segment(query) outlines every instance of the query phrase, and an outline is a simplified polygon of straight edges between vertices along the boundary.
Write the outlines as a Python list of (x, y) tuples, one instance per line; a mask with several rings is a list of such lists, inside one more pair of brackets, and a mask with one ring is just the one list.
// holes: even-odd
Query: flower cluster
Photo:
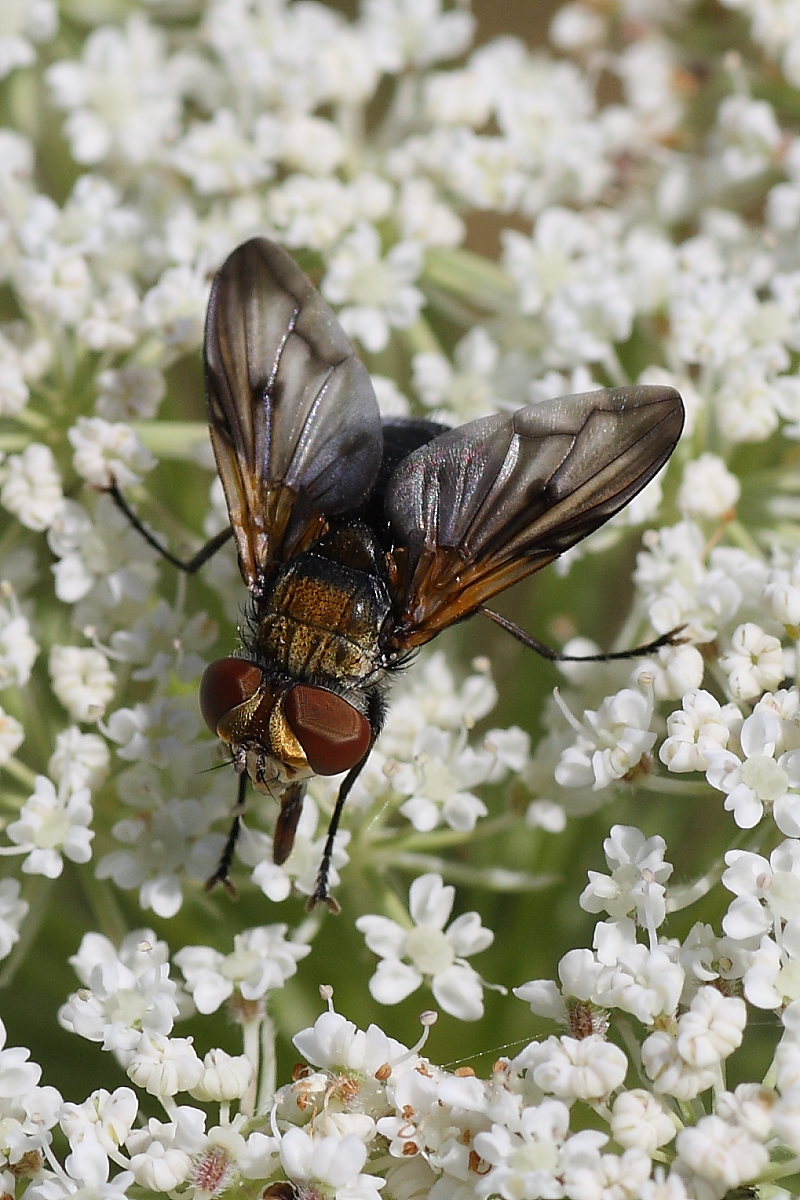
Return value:
[[(24, 1047), (0, 1047), (0, 1174), (9, 1197), (253, 1194), (310, 1200), (495, 1200), (714, 1200), (746, 1194), (790, 1196), (800, 1169), (800, 510), (796, 467), (800, 425), (800, 138), (796, 130), (800, 21), (774, 0), (565, 2), (531, 40), (486, 37), (464, 0), (361, 0), (351, 18), (319, 0), (3, 0), (0, 21), (0, 673), (0, 942), (9, 1031), (30, 1030), (31, 1045), (68, 1046), (70, 1094), (64, 1097)], [(164, 561), (107, 494), (112, 479), (173, 554), (184, 559), (228, 523), (203, 420), (200, 356), (210, 279), (229, 251), (256, 234), (286, 245), (313, 277), (369, 367), (383, 414), (456, 423), (605, 385), (671, 384), (685, 397), (687, 428), (669, 465), (611, 523), (559, 560), (521, 624), (587, 658), (600, 650), (577, 626), (622, 650), (680, 628), (682, 641), (638, 657), (561, 662), (557, 669), (473, 626), (466, 669), (437, 647), (393, 681), (385, 729), (349, 796), (329, 875), (344, 915), (307, 914), (339, 779), (312, 780), (287, 861), (273, 863), (274, 804), (261, 796), (245, 814), (232, 870), (241, 903), (203, 893), (224, 849), (236, 789), (230, 765), (198, 714), (197, 682), (208, 661), (231, 652), (244, 593), (230, 545), (188, 580)], [(389, 1006), (400, 1030), (422, 995), (444, 1015), (413, 1049), (371, 1023), (374, 1007)], [(427, 1037), (441, 1062), (490, 1051), (493, 1066), (444, 1068), (421, 1054)], [(328, 1008), (311, 1026), (321, 983), (358, 1022)], [(292, 1040), (305, 1062), (289, 1080), (282, 1058)]]

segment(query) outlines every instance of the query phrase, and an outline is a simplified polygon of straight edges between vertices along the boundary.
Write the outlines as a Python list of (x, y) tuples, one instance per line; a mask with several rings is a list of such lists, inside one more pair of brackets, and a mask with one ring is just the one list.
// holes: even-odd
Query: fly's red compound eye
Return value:
[(262, 683), (263, 673), (255, 664), (239, 658), (229, 657), (212, 662), (204, 671), (200, 686), (200, 707), (202, 715), (212, 732), (217, 733), (219, 724), (226, 715), (253, 696)]
[(298, 685), (290, 689), (285, 699), (284, 710), (288, 723), (303, 749), (310, 767), (317, 775), (333, 775), (350, 769), (360, 762), (368, 750), (372, 739), (372, 730), (367, 718), (343, 698), (334, 693), (312, 685)]

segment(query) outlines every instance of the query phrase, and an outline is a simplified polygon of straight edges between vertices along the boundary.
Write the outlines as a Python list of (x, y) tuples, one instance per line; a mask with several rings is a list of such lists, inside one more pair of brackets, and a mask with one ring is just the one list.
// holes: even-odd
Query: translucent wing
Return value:
[(309, 280), (284, 251), (265, 239), (253, 239), (238, 247), (223, 264), (212, 285), (205, 336), (207, 394), (211, 439), (229, 510), (243, 578), (252, 592), (260, 592), (266, 570), (274, 563), (291, 556), (324, 526), (324, 518), (353, 509), (372, 488), (381, 462), (382, 436), (377, 404), (369, 376), (334, 315)]
[(669, 458), (683, 426), (683, 407), (679, 393), (669, 387), (643, 386), (595, 391), (529, 406), (509, 415), (489, 416), (439, 435), (401, 460), (386, 485), (385, 507), (395, 538), (397, 613), (391, 644), (400, 649), (421, 644), (519, 579), (545, 565), (610, 518), (642, 489)]

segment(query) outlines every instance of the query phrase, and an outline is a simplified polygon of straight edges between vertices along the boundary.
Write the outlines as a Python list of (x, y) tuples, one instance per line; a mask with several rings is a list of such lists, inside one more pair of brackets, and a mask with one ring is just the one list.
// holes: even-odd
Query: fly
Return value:
[[(187, 562), (175, 557), (144, 529), (113, 482), (109, 493), (151, 544), (179, 568), (193, 573), (232, 536), (249, 599), (239, 650), (205, 668), (199, 702), (208, 727), (228, 746), (239, 781), (239, 803), (222, 859), (212, 881), (227, 884), (248, 783), (280, 800), (274, 839), (274, 861), (282, 864), (292, 850), (306, 783), (311, 776), (343, 774), (310, 906), (322, 900), (337, 909), (327, 887), (333, 846), (345, 801), (385, 723), (387, 685), (395, 669), (444, 629), (478, 611), (551, 659), (561, 657), (485, 605), (492, 597), (553, 560), (622, 509), (665, 464), (680, 437), (684, 416), (681, 397), (667, 385), (604, 389), (533, 404), (510, 414), (488, 416), (452, 429), (431, 420), (381, 418), (369, 376), (329, 306), (284, 250), (265, 239), (252, 239), (233, 251), (213, 280), (205, 328), (205, 366), (210, 435), (231, 523)], [(677, 641), (675, 630), (627, 656)]]

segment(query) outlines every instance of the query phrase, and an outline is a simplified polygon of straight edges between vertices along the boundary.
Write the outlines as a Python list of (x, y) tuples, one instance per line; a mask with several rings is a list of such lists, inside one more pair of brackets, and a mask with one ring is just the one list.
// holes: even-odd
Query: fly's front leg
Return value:
[(222, 885), (229, 896), (235, 897), (237, 893), (235, 886), (230, 878), (230, 871), (236, 847), (241, 832), (243, 817), (246, 807), (246, 794), (248, 779), (247, 773), (241, 773), (239, 777), (237, 802), (234, 811), (233, 821), (224, 847), (216, 869), (206, 882), (205, 887), (206, 892), (212, 890), (218, 883)]

